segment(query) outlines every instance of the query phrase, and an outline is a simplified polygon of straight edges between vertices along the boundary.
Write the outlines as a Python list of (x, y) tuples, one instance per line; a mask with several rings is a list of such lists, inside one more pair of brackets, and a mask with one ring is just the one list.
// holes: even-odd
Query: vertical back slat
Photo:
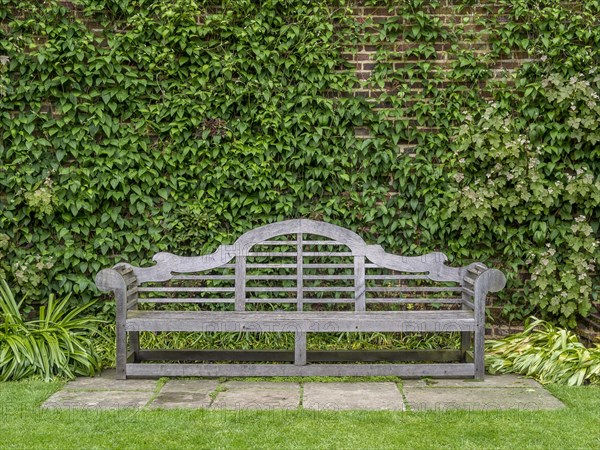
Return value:
[(235, 311), (245, 311), (246, 282), (246, 257), (242, 255), (238, 254), (236, 257), (235, 272)]
[(303, 234), (298, 232), (297, 237), (297, 294), (297, 307), (298, 311), (303, 311)]
[(366, 309), (365, 290), (366, 292), (365, 283), (365, 257), (361, 255), (361, 256), (354, 256), (355, 297), (355, 311), (365, 311)]

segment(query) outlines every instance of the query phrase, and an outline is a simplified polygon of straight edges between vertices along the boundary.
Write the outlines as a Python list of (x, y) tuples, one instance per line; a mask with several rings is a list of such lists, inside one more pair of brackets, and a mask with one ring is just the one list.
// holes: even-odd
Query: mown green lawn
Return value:
[(28, 381), (0, 383), (0, 448), (74, 448), (78, 449), (107, 448), (216, 448), (220, 447), (251, 448), (443, 448), (570, 448), (592, 449), (600, 447), (600, 386), (575, 387), (549, 386), (550, 390), (568, 406), (564, 410), (535, 412), (524, 411), (452, 412), (354, 412), (264, 411), (144, 410), (95, 411), (75, 410), (43, 410), (38, 407), (63, 384)]

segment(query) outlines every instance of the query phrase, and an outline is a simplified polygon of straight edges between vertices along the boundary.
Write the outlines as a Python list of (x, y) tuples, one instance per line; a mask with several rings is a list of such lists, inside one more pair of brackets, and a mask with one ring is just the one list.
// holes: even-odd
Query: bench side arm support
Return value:
[(485, 371), (484, 350), (485, 328), (485, 313), (486, 297), (489, 292), (497, 292), (504, 288), (506, 283), (506, 279), (503, 273), (496, 269), (487, 269), (477, 276), (474, 283), (474, 295), (475, 311), (476, 327), (474, 339), (474, 352), (475, 374), (475, 379), (483, 379)]
[(116, 348), (117, 352), (116, 359), (116, 379), (126, 379), (125, 367), (127, 358), (127, 339), (125, 325), (127, 313), (127, 284), (123, 276), (116, 269), (103, 269), (97, 275), (95, 280), (97, 288), (104, 292), (112, 292), (115, 298), (116, 304)]

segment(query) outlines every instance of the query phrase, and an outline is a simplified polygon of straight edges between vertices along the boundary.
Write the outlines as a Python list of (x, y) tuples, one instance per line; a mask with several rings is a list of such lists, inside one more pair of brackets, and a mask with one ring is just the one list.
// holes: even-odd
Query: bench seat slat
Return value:
[(140, 311), (134, 310), (129, 312), (125, 328), (129, 331), (209, 331), (230, 332), (249, 331), (282, 332), (290, 331), (299, 332), (412, 332), (475, 331), (474, 313), (470, 310), (448, 311), (388, 311), (376, 312), (290, 311), (281, 312), (231, 311)]

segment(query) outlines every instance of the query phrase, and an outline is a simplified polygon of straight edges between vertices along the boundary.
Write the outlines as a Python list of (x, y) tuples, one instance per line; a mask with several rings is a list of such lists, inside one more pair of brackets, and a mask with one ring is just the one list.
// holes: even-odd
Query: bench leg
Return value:
[(476, 328), (475, 334), (474, 345), (474, 356), (475, 371), (474, 378), (477, 380), (483, 380), (485, 372), (484, 353), (484, 348), (485, 330), (483, 324), (479, 324)]
[(306, 332), (295, 332), (295, 352), (294, 365), (306, 365)]
[(131, 350), (133, 354), (133, 362), (135, 363), (139, 362), (139, 354), (140, 350), (139, 339), (139, 333), (140, 332), (136, 331), (134, 332), (130, 332), (129, 335), (129, 343)]
[(467, 352), (471, 349), (472, 343), (472, 333), (470, 332), (461, 332), (461, 344), (460, 348), (461, 352), (461, 361), (463, 362), (467, 362)]
[(116, 352), (117, 350), (116, 359), (116, 379), (122, 380), (126, 379), (127, 348), (127, 335), (125, 329), (125, 323), (117, 321), (116, 328)]

